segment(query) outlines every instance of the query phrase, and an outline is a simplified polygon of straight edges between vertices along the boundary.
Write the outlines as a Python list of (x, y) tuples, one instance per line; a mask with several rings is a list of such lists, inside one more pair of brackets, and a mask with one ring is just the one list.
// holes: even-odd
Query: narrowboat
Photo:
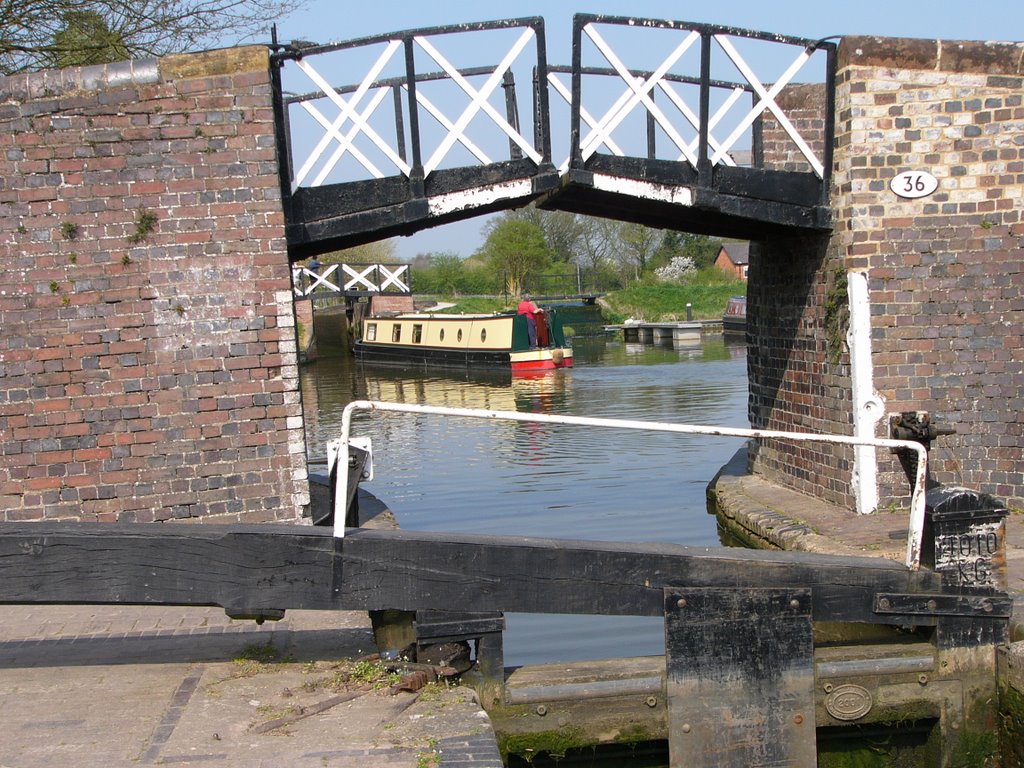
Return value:
[(743, 334), (746, 330), (746, 317), (747, 301), (745, 296), (733, 296), (728, 301), (723, 317), (722, 324), (724, 333), (732, 333)]
[(509, 369), (514, 373), (572, 367), (573, 361), (572, 349), (565, 341), (563, 326), (556, 310), (548, 310), (537, 317), (537, 347), (530, 346), (526, 317), (512, 312), (487, 314), (402, 313), (391, 315), (370, 315), (361, 321), (360, 338), (355, 341), (353, 347), (356, 358), (363, 361), (407, 366), (412, 365), (451, 367), (492, 367)]

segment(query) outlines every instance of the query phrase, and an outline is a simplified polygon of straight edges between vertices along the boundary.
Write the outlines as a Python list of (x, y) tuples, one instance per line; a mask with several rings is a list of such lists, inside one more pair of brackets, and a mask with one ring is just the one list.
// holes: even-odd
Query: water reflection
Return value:
[[(357, 413), (353, 433), (372, 437), (376, 478), (367, 488), (387, 503), (405, 529), (626, 541), (656, 541), (717, 547), (716, 521), (706, 513), (705, 485), (740, 445), (737, 439), (395, 413)], [(720, 336), (688, 349), (629, 344), (603, 336), (574, 341), (575, 368), (526, 378), (495, 372), (441, 373), (362, 365), (347, 357), (321, 360), (301, 370), (310, 458), (323, 457), (326, 442), (339, 434), (342, 408), (354, 398), (466, 408), (746, 427), (746, 371), (743, 345), (726, 344)], [(630, 652), (661, 653), (661, 622), (630, 618), (593, 620), (576, 617), (562, 619), (510, 616), (506, 642), (509, 664), (622, 655), (621, 641), (629, 636)]]

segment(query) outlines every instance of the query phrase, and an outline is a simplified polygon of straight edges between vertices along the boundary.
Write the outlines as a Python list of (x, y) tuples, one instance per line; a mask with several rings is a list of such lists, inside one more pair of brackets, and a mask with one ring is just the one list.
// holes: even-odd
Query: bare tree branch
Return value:
[(272, 22), (302, 5), (303, 0), (0, 0), (0, 75), (77, 63), (92, 63), (98, 58), (108, 61), (141, 56), (156, 56), (248, 41), (269, 36), (269, 27)]

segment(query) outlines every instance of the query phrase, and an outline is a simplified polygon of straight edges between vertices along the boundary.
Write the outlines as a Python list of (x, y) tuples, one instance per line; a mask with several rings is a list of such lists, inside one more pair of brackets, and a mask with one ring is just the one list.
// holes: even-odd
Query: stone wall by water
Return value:
[(0, 325), (0, 516), (1, 520), (58, 519), (145, 521), (192, 518), (230, 522), (290, 519), (300, 516), (308, 501), (289, 266), (284, 237), (267, 49), (252, 47), (0, 78)]

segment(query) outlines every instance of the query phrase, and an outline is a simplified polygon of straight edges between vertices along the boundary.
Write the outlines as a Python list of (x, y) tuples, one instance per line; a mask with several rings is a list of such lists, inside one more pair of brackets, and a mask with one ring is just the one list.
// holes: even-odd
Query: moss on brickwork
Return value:
[(583, 730), (569, 726), (541, 732), (508, 734), (499, 736), (499, 747), (504, 760), (510, 755), (516, 755), (528, 761), (540, 755), (545, 755), (555, 758), (563, 758), (568, 750), (597, 745), (597, 739), (584, 737)]
[(1024, 766), (1024, 694), (1011, 685), (1005, 684), (1000, 686), (1000, 721), (999, 734), (1003, 765), (1008, 766)]
[(847, 276), (844, 266), (841, 264), (834, 267), (828, 277), (825, 299), (825, 322), (827, 338), (827, 352), (829, 363), (838, 364), (847, 348), (846, 337), (849, 324), (849, 306)]

